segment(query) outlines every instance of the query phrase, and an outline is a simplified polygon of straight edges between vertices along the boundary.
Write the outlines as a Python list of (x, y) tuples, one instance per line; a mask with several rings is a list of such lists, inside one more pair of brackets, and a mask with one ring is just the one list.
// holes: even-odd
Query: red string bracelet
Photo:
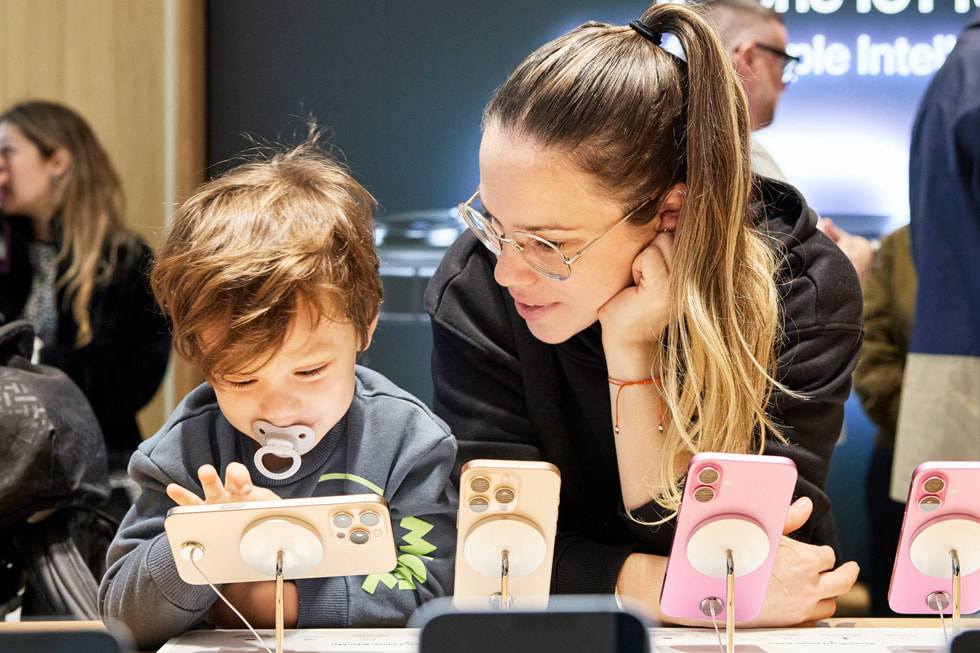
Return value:
[[(615, 401), (614, 434), (618, 435), (620, 431), (618, 423), (619, 411), (619, 401), (620, 395), (623, 389), (628, 386), (655, 384), (662, 394), (663, 389), (659, 379), (654, 378), (637, 381), (624, 381), (608, 376), (607, 379), (609, 383), (618, 386)], [(658, 424), (658, 431), (662, 433), (664, 431), (662, 422), (663, 418), (663, 400), (661, 394), (658, 398), (659, 411)]]

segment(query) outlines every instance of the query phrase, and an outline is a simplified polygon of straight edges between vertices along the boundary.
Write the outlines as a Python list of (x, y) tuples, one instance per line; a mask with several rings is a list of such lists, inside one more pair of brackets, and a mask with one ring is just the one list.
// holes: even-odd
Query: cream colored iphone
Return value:
[(362, 494), (171, 508), (165, 520), (165, 529), (180, 576), (187, 583), (196, 584), (257, 581), (274, 579), (281, 551), (283, 576), (287, 579), (371, 574), (388, 572), (396, 566), (396, 551), (388, 507), (383, 497), (372, 494)]
[(558, 468), (551, 463), (536, 461), (485, 460), (472, 460), (462, 467), (460, 482), (460, 503), (457, 522), (458, 531), (453, 605), (465, 609), (538, 608), (547, 606), (549, 594), (559, 502), (560, 476)]

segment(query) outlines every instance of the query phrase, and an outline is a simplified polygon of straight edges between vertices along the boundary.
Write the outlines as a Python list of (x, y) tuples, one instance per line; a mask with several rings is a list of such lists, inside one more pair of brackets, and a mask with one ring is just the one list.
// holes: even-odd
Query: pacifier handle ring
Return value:
[[(253, 437), (261, 446), (254, 456), (254, 463), (258, 471), (267, 477), (276, 480), (282, 480), (290, 477), (298, 471), (301, 463), (301, 455), (311, 450), (315, 445), (315, 434), (310, 426), (299, 424), (290, 426), (280, 427), (264, 420), (257, 420), (252, 423)], [(281, 458), (290, 458), (292, 462), (291, 466), (284, 471), (274, 472), (268, 469), (261, 460), (268, 453)]]
[[(290, 451), (286, 452), (279, 448), (270, 446), (265, 446), (257, 450), (253, 459), (254, 464), (257, 470), (267, 477), (276, 480), (281, 480), (291, 477), (299, 468), (301, 464), (301, 457), (296, 451)], [(286, 470), (277, 472), (268, 469), (263, 463), (262, 459), (266, 454), (271, 454), (281, 458), (288, 457), (292, 460), (292, 464)]]

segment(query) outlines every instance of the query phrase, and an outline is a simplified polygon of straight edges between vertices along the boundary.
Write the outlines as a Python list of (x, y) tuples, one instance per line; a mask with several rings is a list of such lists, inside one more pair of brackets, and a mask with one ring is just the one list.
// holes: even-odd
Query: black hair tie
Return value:
[(662, 33), (652, 29), (646, 24), (638, 19), (630, 21), (629, 26), (647, 40), (660, 47), (662, 39)]

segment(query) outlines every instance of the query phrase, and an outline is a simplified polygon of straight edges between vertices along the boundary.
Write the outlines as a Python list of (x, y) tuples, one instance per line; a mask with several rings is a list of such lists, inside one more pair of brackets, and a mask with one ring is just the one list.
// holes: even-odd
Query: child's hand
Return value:
[(202, 465), (198, 472), (204, 493), (203, 500), (191, 491), (175, 483), (167, 486), (167, 495), (180, 506), (206, 505), (252, 501), (280, 500), (270, 489), (253, 487), (247, 468), (240, 463), (234, 462), (227, 465), (224, 485), (213, 465)]
[[(237, 608), (254, 628), (274, 628), (276, 624), (275, 604), (276, 588), (276, 581), (259, 581), (243, 583), (225, 583), (221, 588), (226, 599)], [(222, 600), (216, 599), (209, 611), (206, 621), (220, 628), (242, 628), (242, 621)], [(298, 620), (298, 593), (295, 583), (287, 581), (283, 583), (283, 619), (285, 628), (295, 628)]]

